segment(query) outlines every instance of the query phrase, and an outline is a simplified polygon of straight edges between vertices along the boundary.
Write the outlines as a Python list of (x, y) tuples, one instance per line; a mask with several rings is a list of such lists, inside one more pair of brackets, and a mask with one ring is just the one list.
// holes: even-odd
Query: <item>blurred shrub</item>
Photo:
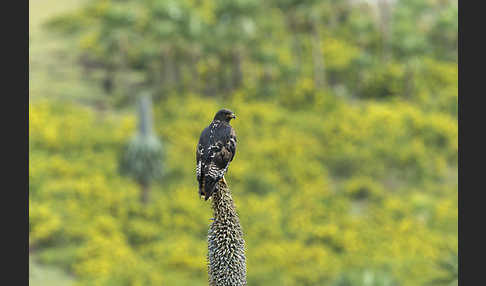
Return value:
[(45, 264), (54, 265), (60, 268), (65, 270), (69, 273), (73, 273), (73, 265), (75, 261), (78, 249), (78, 246), (69, 245), (67, 246), (62, 246), (62, 243), (55, 246), (57, 247), (51, 247), (43, 249), (39, 252), (37, 257), (39, 262)]
[(50, 207), (47, 204), (38, 202), (29, 202), (29, 248), (41, 247), (47, 245), (51, 242), (56, 239), (62, 226), (62, 223), (59, 215), (52, 211)]
[[(373, 103), (350, 105), (336, 99), (325, 113), (318, 112), (319, 105), (312, 108), (316, 111), (291, 111), (274, 103), (242, 100), (238, 97), (225, 103), (239, 115), (233, 124), (239, 139), (238, 151), (228, 174), (247, 241), (248, 280), (257, 285), (317, 285), (335, 283), (361, 283), (371, 275), (376, 286), (399, 281), (401, 285), (419, 285), (428, 281), (437, 271), (429, 261), (439, 259), (440, 248), (444, 240), (451, 244), (457, 241), (457, 180), (450, 176), (457, 166), (457, 123), (453, 117), (439, 112), (425, 112), (405, 102)], [(164, 185), (155, 182), (153, 203), (144, 207), (139, 203), (137, 185), (118, 174), (117, 159), (124, 144), (136, 126), (132, 116), (112, 115), (103, 119), (85, 108), (41, 101), (31, 104), (30, 209), (30, 243), (40, 250), (70, 248), (69, 255), (45, 254), (46, 262), (67, 264), (83, 285), (158, 285), (175, 281), (183, 285), (202, 285), (206, 283), (206, 236), (210, 215), (209, 205), (197, 200), (197, 186), (194, 176), (194, 147), (203, 125), (194, 122), (209, 122), (218, 106), (216, 101), (190, 96), (171, 98), (155, 107), (157, 125), (154, 132), (166, 142), (168, 166)], [(392, 275), (388, 281), (373, 271), (383, 265), (389, 265)], [(370, 270), (372, 274), (350, 274), (356, 268)]]
[(362, 85), (363, 85), (362, 92), (363, 97), (368, 98), (378, 98), (378, 99), (397, 96), (403, 96), (406, 82), (404, 77), (405, 73), (403, 66), (398, 63), (393, 62), (385, 63), (380, 62), (375, 68), (365, 73), (365, 76)]
[(458, 286), (458, 277), (459, 273), (458, 258), (457, 250), (455, 251), (449, 250), (446, 254), (437, 261), (437, 267), (440, 273), (437, 276), (437, 278), (431, 280), (429, 285), (437, 285)]
[(355, 177), (347, 182), (344, 190), (346, 193), (346, 195), (355, 200), (374, 200), (378, 199), (382, 196), (384, 192), (383, 187), (379, 184), (375, 182), (369, 177)]

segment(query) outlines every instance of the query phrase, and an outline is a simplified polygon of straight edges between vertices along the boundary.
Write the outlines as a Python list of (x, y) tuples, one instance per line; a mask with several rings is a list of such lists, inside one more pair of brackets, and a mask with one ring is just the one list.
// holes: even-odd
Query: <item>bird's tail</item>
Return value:
[(203, 196), (205, 196), (206, 195), (204, 191), (204, 180), (202, 179), (200, 180), (199, 181), (199, 188), (198, 193), (200, 197)]
[(206, 177), (203, 190), (205, 195), (205, 200), (208, 200), (211, 196), (215, 189), (216, 183), (220, 180), (216, 179), (215, 181), (215, 179), (208, 176), (209, 177)]

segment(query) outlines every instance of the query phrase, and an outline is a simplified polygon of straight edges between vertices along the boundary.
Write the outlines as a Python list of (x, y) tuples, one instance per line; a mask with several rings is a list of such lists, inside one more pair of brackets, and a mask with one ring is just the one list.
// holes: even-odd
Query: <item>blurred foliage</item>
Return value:
[[(404, 103), (373, 103), (357, 106), (329, 98), (336, 108), (325, 113), (289, 112), (284, 108), (269, 103), (232, 101), (227, 103), (239, 115), (234, 125), (238, 133), (239, 149), (228, 174), (246, 237), (247, 245), (249, 283), (256, 285), (326, 285), (337, 279), (344, 270), (360, 267), (370, 269), (387, 266), (390, 270), (390, 281), (400, 281), (400, 285), (420, 285), (439, 272), (431, 261), (440, 260), (444, 243), (454, 246), (457, 242), (457, 179), (450, 178), (457, 165), (457, 123), (450, 116), (432, 112), (426, 113)], [(154, 201), (143, 208), (138, 199), (137, 185), (117, 174), (117, 153), (135, 128), (135, 118), (126, 114), (97, 119), (96, 112), (86, 108), (39, 101), (31, 105), (30, 129), (31, 147), (36, 146), (30, 160), (31, 240), (40, 248), (75, 246), (78, 250), (68, 263), (83, 285), (158, 285), (175, 277), (182, 284), (204, 285), (206, 280), (206, 233), (211, 213), (208, 205), (197, 199), (197, 186), (194, 176), (194, 143), (201, 129), (199, 122), (208, 121), (219, 105), (216, 101), (197, 97), (173, 98), (156, 107), (156, 132), (167, 144), (168, 175), (163, 184), (154, 184)], [(83, 128), (87, 122), (95, 122), (87, 133)], [(360, 278), (354, 273), (346, 281)], [(71, 128), (62, 128), (68, 121)]]
[(396, 286), (401, 285), (393, 279), (389, 274), (381, 272), (375, 272), (366, 270), (364, 271), (356, 271), (344, 274), (337, 279), (331, 286)]
[[(366, 1), (300, 1), (274, 0), (261, 3), (253, 0), (235, 1), (222, 0), (200, 1), (186, 0), (98, 1), (90, 0), (82, 9), (52, 18), (47, 24), (50, 30), (61, 32), (64, 37), (75, 41), (80, 52), (79, 60), (90, 82), (97, 82), (107, 94), (115, 96), (117, 104), (128, 104), (140, 88), (153, 90), (156, 99), (173, 94), (193, 93), (210, 96), (225, 97), (241, 92), (263, 100), (280, 101), (288, 107), (303, 108), (318, 101), (316, 94), (333, 92), (351, 97), (384, 99), (403, 98), (418, 103), (425, 108), (457, 113), (457, 29), (457, 0), (403, 0), (399, 1), (381, 0), (375, 5)], [(422, 82), (431, 79), (441, 84)]]
[[(41, 263), (60, 266), (75, 277), (77, 285), (207, 285), (206, 237), (211, 215), (210, 205), (198, 199), (194, 151), (201, 131), (221, 107), (231, 108), (239, 117), (232, 123), (238, 135), (238, 151), (226, 177), (231, 187), (245, 235), (249, 285), (378, 285), (385, 286), (448, 285), (457, 280), (457, 170), (458, 148), (457, 111), (457, 1), (443, 0), (358, 1), (296, 1), (292, 0), (252, 1), (86, 0), (80, 8), (48, 18), (48, 31), (60, 31), (69, 57), (51, 57), (34, 53), (32, 98), (29, 119), (29, 207), (30, 247)], [(138, 182), (119, 175), (119, 160), (137, 128), (137, 120), (130, 107), (146, 91), (154, 96), (154, 136), (164, 142), (164, 181), (153, 180), (151, 201), (145, 205), (140, 202)], [(64, 77), (63, 65), (70, 65), (69, 78)], [(41, 59), (52, 59), (43, 71)]]
[(459, 269), (458, 264), (458, 256), (457, 252), (453, 250), (449, 250), (449, 251), (442, 259), (437, 262), (437, 266), (441, 272), (440, 277), (433, 279), (429, 285), (440, 285), (457, 286), (458, 284)]

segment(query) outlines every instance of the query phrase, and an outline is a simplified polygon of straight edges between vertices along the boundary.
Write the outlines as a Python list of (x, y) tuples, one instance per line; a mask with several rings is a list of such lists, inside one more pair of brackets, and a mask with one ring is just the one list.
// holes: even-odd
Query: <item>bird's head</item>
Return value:
[(223, 108), (217, 112), (214, 118), (214, 120), (218, 120), (223, 121), (230, 122), (230, 120), (236, 118), (236, 117), (235, 113), (230, 110)]

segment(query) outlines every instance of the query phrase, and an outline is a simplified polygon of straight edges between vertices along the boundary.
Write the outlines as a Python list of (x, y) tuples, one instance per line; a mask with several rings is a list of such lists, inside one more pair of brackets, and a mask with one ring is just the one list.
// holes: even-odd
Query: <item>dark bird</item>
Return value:
[(236, 118), (235, 113), (227, 109), (221, 109), (216, 114), (210, 125), (203, 130), (200, 137), (196, 152), (196, 173), (199, 184), (199, 195), (204, 197), (206, 201), (214, 191), (217, 182), (221, 180), (225, 183), (224, 175), (228, 169), (229, 163), (233, 160), (236, 150), (237, 141), (235, 131), (229, 123), (232, 119)]

